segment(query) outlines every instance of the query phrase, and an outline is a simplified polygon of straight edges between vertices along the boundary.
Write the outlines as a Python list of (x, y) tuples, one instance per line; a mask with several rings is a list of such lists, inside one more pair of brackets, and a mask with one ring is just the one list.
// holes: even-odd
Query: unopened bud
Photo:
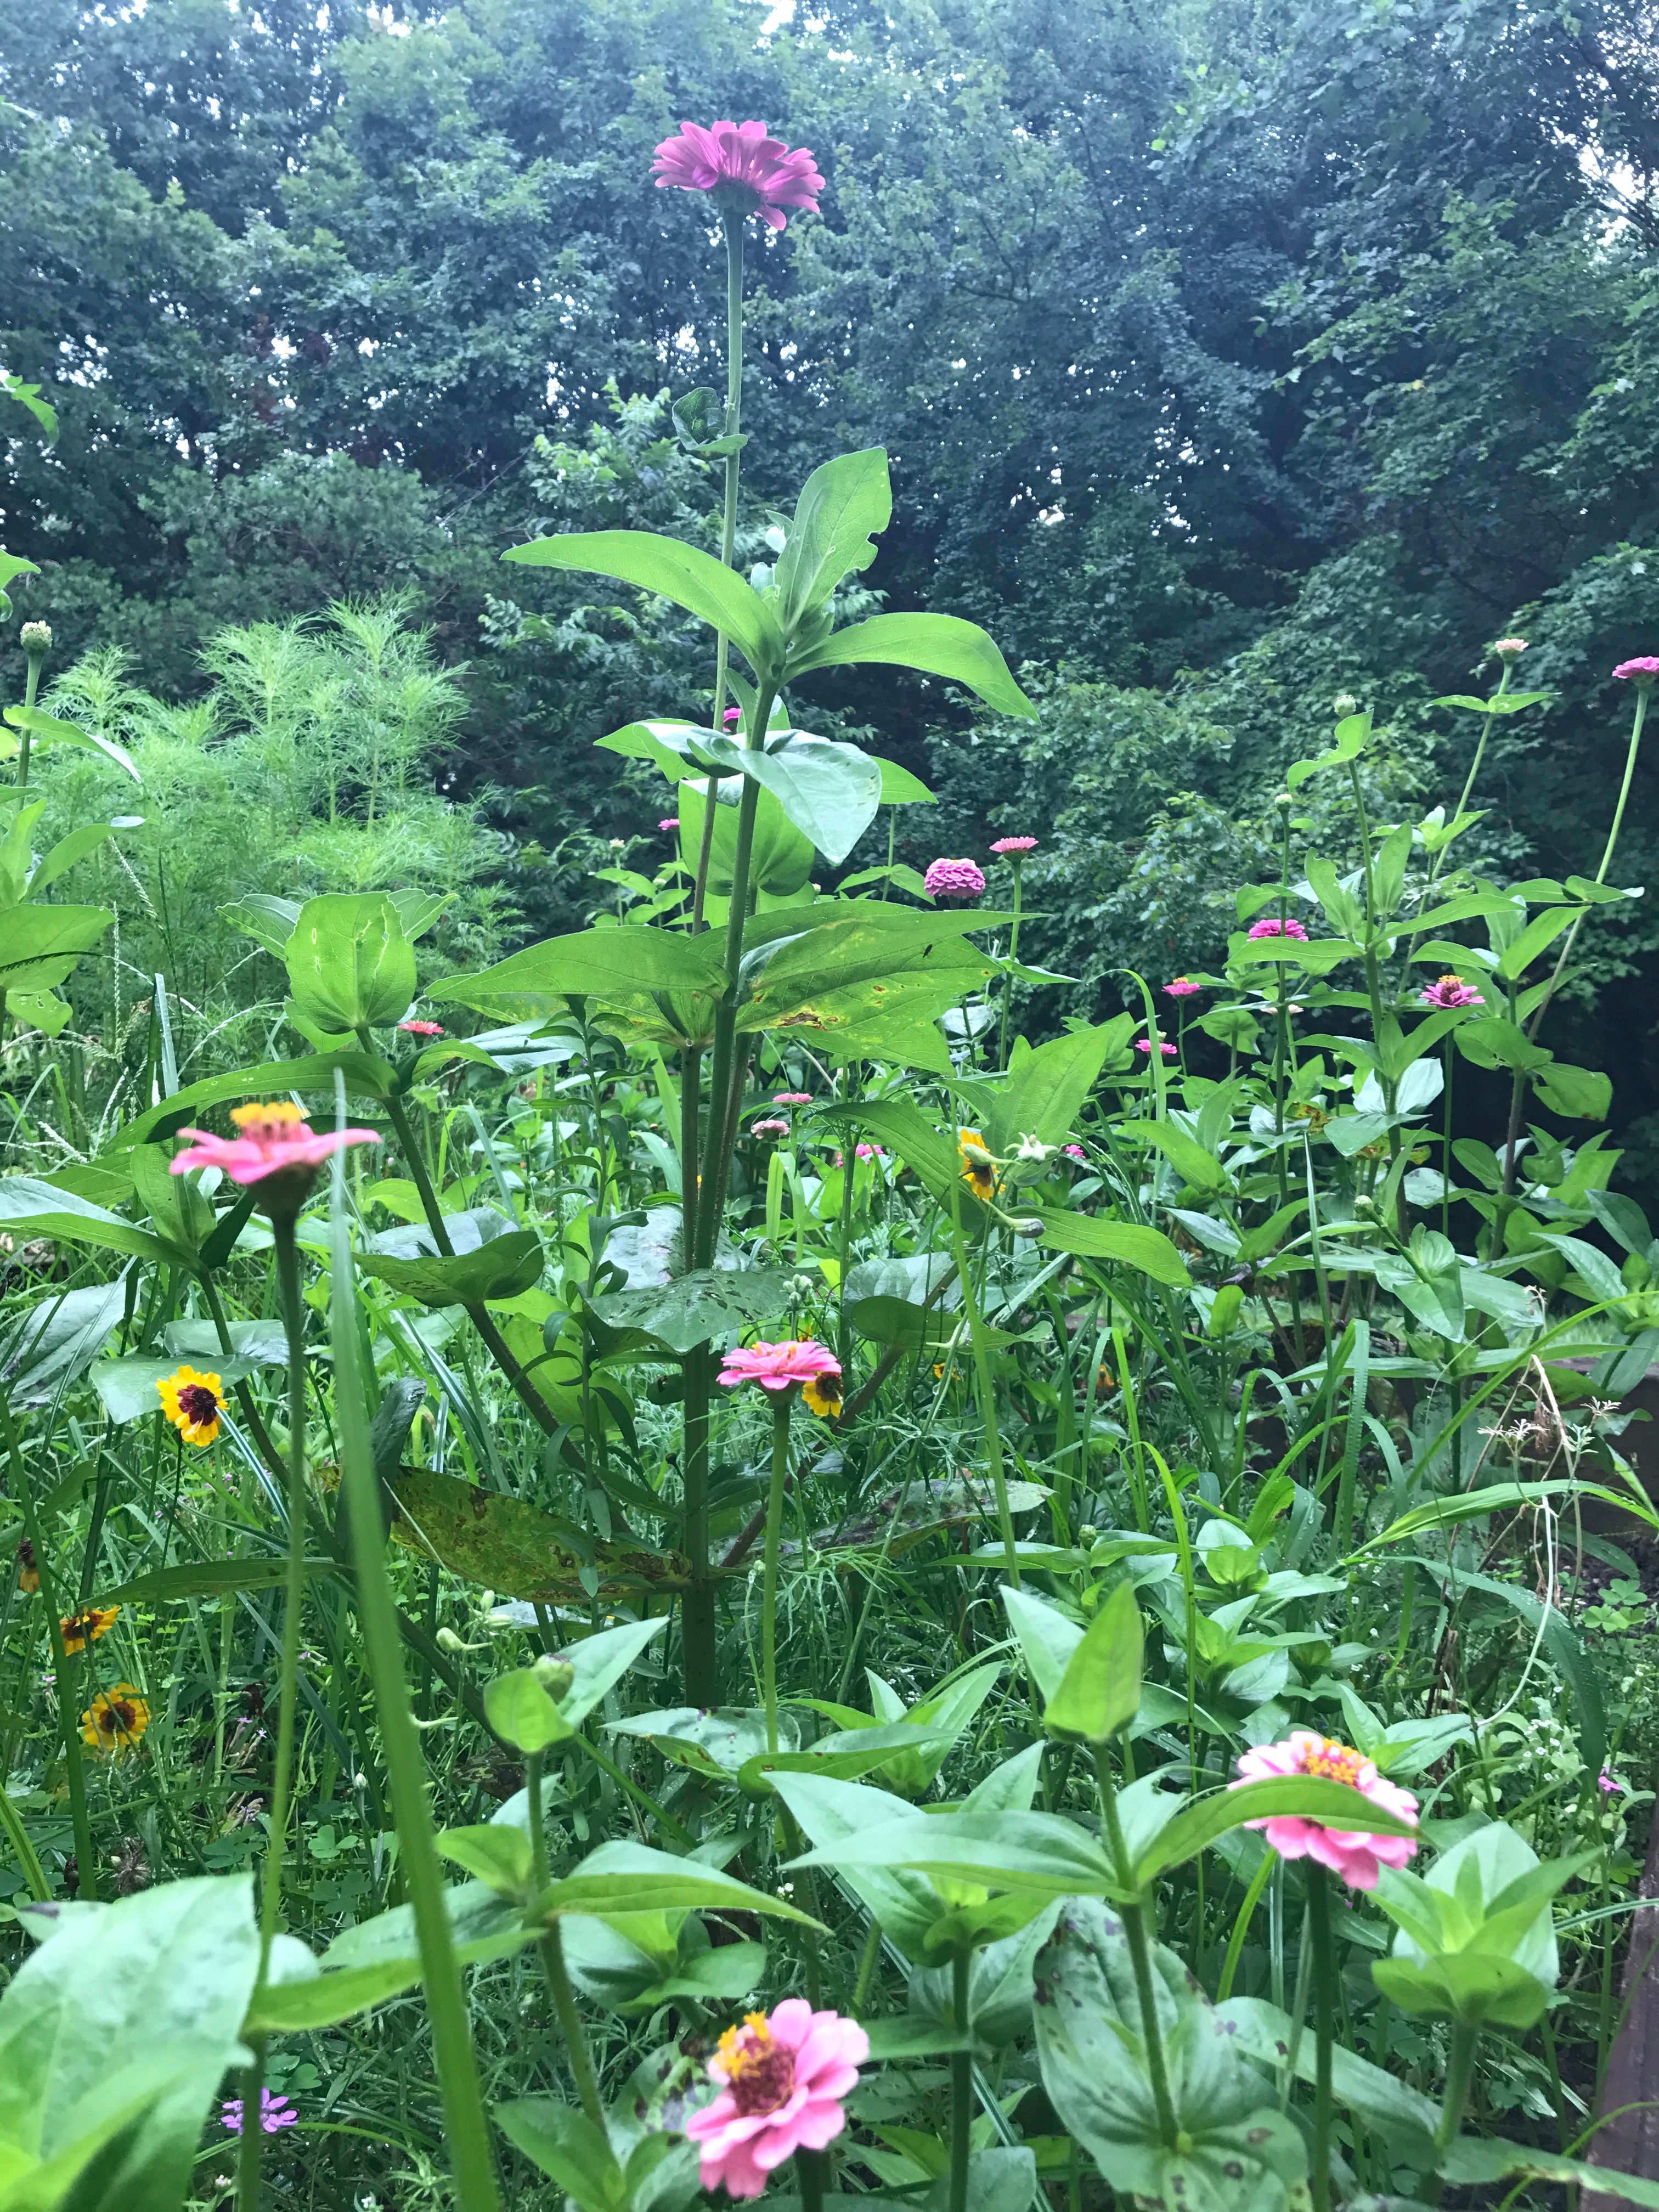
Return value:
[(1335, 696), (1332, 702), (1333, 711), (1339, 717), (1346, 717), (1358, 711), (1359, 702), (1354, 694), (1345, 691)]
[(568, 1661), (549, 1655), (544, 1655), (534, 1662), (532, 1671), (543, 1688), (556, 1702), (570, 1690), (574, 1680), (574, 1668)]
[(1079, 1541), (1082, 1543), (1092, 1543), (1097, 1538), (1098, 1529), (1092, 1524), (1082, 1524), (1078, 1530)]
[(436, 1632), (434, 1639), (440, 1649), (452, 1654), (463, 1652), (469, 1648), (454, 1630), (446, 1626), (439, 1628)]
[(625, 841), (621, 838), (613, 837), (609, 841), (609, 849), (617, 852), (625, 850)]
[(1288, 810), (1296, 803), (1294, 794), (1286, 790), (1277, 794), (1273, 803), (1279, 810)]
[(20, 632), (20, 641), (27, 654), (33, 656), (42, 656), (50, 649), (52, 641), (52, 630), (48, 623), (39, 620), (24, 623)]

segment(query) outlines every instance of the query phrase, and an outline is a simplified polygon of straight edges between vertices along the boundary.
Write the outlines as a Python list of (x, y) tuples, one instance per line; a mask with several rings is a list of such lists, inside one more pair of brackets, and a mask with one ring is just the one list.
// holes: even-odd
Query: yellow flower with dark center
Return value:
[(135, 1746), (149, 1724), (150, 1707), (136, 1686), (125, 1681), (115, 1684), (108, 1692), (100, 1692), (82, 1716), (83, 1741), (100, 1753), (118, 1755)]
[(217, 1373), (199, 1372), (186, 1363), (172, 1376), (157, 1381), (156, 1386), (166, 1416), (187, 1443), (204, 1448), (212, 1443), (217, 1437), (226, 1401), (222, 1380)]
[(958, 1151), (963, 1160), (962, 1178), (982, 1201), (989, 1202), (994, 1194), (997, 1182), (997, 1170), (994, 1158), (985, 1146), (980, 1130), (963, 1128), (958, 1133)]
[(812, 1413), (826, 1419), (837, 1419), (841, 1414), (843, 1401), (840, 1376), (826, 1376), (808, 1377), (802, 1385), (802, 1400)]
[(120, 1609), (118, 1605), (106, 1607), (89, 1607), (70, 1616), (62, 1618), (60, 1624), (66, 1653), (71, 1656), (78, 1655), (106, 1634), (113, 1624)]
[(33, 1545), (25, 1538), (17, 1546), (15, 1553), (19, 1589), (27, 1595), (40, 1590), (40, 1579)]

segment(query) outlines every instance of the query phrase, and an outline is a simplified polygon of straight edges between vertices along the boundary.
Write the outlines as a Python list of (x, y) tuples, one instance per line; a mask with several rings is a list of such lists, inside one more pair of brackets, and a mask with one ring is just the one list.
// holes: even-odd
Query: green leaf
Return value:
[(361, 1250), (356, 1263), (364, 1273), (386, 1282), (393, 1290), (432, 1308), (472, 1304), (517, 1297), (536, 1286), (544, 1271), (545, 1255), (538, 1234), (533, 1230), (511, 1231), (502, 1223), (501, 1231), (469, 1251), (403, 1259)]
[(1115, 1024), (1084, 1027), (1049, 1040), (1034, 1048), (1017, 1043), (1007, 1075), (994, 1093), (987, 1133), (991, 1150), (1000, 1156), (1015, 1152), (1022, 1137), (1034, 1137), (1045, 1145), (1059, 1145), (1070, 1134), (1101, 1073), (1113, 1043)]
[[(269, 1555), (190, 1562), (148, 1571), (100, 1595), (100, 1604), (163, 1604), (196, 1598), (220, 1596), (242, 1590), (272, 1589), (281, 1585), (288, 1571), (284, 1556)], [(341, 1562), (330, 1558), (313, 1558), (303, 1562), (306, 1575), (341, 1573)]]
[(1489, 1016), (1463, 1022), (1454, 1033), (1458, 1051), (1479, 1066), (1534, 1071), (1548, 1065), (1553, 1056), (1547, 1048), (1530, 1043), (1518, 1026), (1503, 1017)]
[(108, 823), (91, 823), (77, 828), (54, 844), (33, 872), (29, 881), (30, 896), (33, 898), (84, 857), (97, 849), (114, 834), (113, 825)]
[(1168, 1120), (1153, 1120), (1134, 1124), (1134, 1133), (1164, 1153), (1186, 1182), (1200, 1189), (1219, 1190), (1229, 1188), (1231, 1181), (1224, 1167), (1199, 1139), (1180, 1124)]
[(571, 1664), (574, 1676), (570, 1687), (559, 1702), (561, 1713), (573, 1724), (580, 1724), (635, 1662), (650, 1643), (669, 1626), (666, 1615), (617, 1624), (566, 1647), (556, 1655)]
[(1566, 1118), (1606, 1120), (1610, 1110), (1613, 1091), (1612, 1080), (1606, 1073), (1553, 1060), (1536, 1079), (1534, 1091), (1538, 1102), (1548, 1110)]
[[(927, 1308), (896, 1296), (878, 1295), (856, 1300), (848, 1307), (848, 1317), (857, 1334), (914, 1355), (936, 1352), (959, 1341), (966, 1343), (965, 1326), (961, 1313)], [(982, 1331), (985, 1340), (994, 1346), (1015, 1340), (1010, 1333), (988, 1327)]]
[[(641, 1589), (673, 1589), (684, 1580), (684, 1563), (641, 1543), (599, 1539), (524, 1499), (489, 1490), (433, 1470), (406, 1466), (382, 1480), (383, 1492), (398, 1510), (392, 1530), (392, 1540), (464, 1578), (507, 1596), (544, 1604), (587, 1606), (601, 1595), (636, 1595)], [(596, 1592), (583, 1582), (584, 1571), (599, 1580)]]
[(727, 1338), (777, 1316), (788, 1306), (788, 1277), (781, 1269), (696, 1269), (665, 1284), (601, 1294), (591, 1300), (592, 1310), (612, 1326), (643, 1329), (680, 1354), (711, 1340)]
[(0, 1228), (15, 1234), (46, 1237), (125, 1253), (169, 1264), (189, 1264), (190, 1255), (179, 1251), (153, 1233), (125, 1221), (100, 1206), (37, 1179), (20, 1176), (0, 1179)]
[(555, 2098), (541, 2096), (517, 2099), (494, 2106), (494, 2118), (513, 2144), (554, 2182), (564, 2197), (583, 2212), (617, 2212), (627, 2202), (627, 2183), (606, 2136), (580, 2109)]
[(1344, 717), (1334, 727), (1333, 748), (1320, 756), (1298, 760), (1291, 766), (1286, 774), (1286, 787), (1294, 793), (1314, 774), (1331, 766), (1345, 764), (1358, 757), (1370, 736), (1373, 720), (1369, 711)]
[(826, 605), (847, 574), (865, 570), (877, 556), (873, 538), (886, 529), (892, 515), (887, 456), (884, 449), (872, 448), (834, 459), (814, 470), (805, 483), (774, 571), (773, 586), (780, 624), (792, 636), (805, 618)]
[(757, 1891), (699, 1860), (678, 1857), (643, 1844), (617, 1841), (600, 1845), (569, 1875), (553, 1883), (538, 1902), (542, 1917), (574, 1913), (611, 1917), (644, 1910), (668, 1911), (682, 1909), (751, 1912), (785, 1918), (811, 1928), (820, 1925), (811, 1917), (776, 1895)]
[(1146, 1224), (1113, 1220), (1056, 1207), (1039, 1206), (1029, 1209), (1031, 1218), (1042, 1223), (1041, 1241), (1046, 1245), (1084, 1257), (1115, 1261), (1133, 1268), (1153, 1279), (1178, 1288), (1189, 1285), (1191, 1279), (1177, 1249), (1164, 1233)]
[(83, 955), (97, 945), (115, 918), (111, 910), (93, 907), (52, 904), (20, 904), (0, 913), (0, 991), (48, 992), (64, 981)]
[(845, 629), (790, 659), (786, 674), (792, 678), (821, 667), (876, 662), (911, 668), (962, 684), (1000, 713), (1035, 720), (1036, 711), (1013, 678), (1000, 650), (983, 629), (958, 617), (935, 614), (906, 613), (877, 616)]
[(1033, 1681), (1045, 1702), (1055, 1694), (1083, 1639), (1083, 1629), (1045, 1600), (1024, 1589), (1005, 1584), (1000, 1591), (1011, 1626)]
[(884, 758), (878, 758), (877, 763), (881, 774), (881, 803), (884, 805), (901, 805), (915, 803), (937, 803), (936, 796), (912, 773), (897, 763)]
[(130, 754), (123, 747), (100, 734), (52, 715), (38, 708), (20, 705), (5, 708), (3, 719), (13, 729), (30, 733), (32, 745), (37, 748), (61, 745), (100, 754), (136, 781), (142, 782), (140, 774)]
[(252, 938), (279, 960), (285, 957), (286, 948), (299, 919), (302, 902), (273, 895), (254, 892), (219, 908), (220, 915), (233, 929)]
[(1580, 910), (1568, 907), (1551, 908), (1535, 916), (1501, 954), (1496, 972), (1506, 981), (1516, 981), (1525, 971), (1578, 917)]
[(327, 894), (305, 902), (283, 952), (296, 1011), (330, 1031), (353, 1034), (362, 1029), (394, 1024), (407, 1012), (417, 989), (416, 960), (391, 896), (377, 894)]
[(388, 1097), (396, 1073), (385, 1061), (355, 1050), (261, 1064), (202, 1080), (161, 1101), (122, 1129), (109, 1145), (108, 1153), (123, 1153), (138, 1145), (159, 1141), (199, 1120), (209, 1109), (234, 1101), (271, 1098), (295, 1091), (322, 1095), (332, 1103), (337, 1072), (344, 1076), (349, 1094), (382, 1100)]
[[(508, 1823), (494, 1822), (441, 1831), (435, 1839), (441, 1853), (503, 1896), (515, 1898), (526, 1890), (533, 1872), (532, 1839), (526, 1831)], [(518, 1679), (508, 1675), (488, 1686), (485, 1706), (497, 1734), (522, 1751), (541, 1750), (561, 1737), (542, 1734), (530, 1711), (528, 1701), (514, 1694), (497, 1698), (492, 1706), (489, 1695)], [(532, 1724), (521, 1732), (503, 1724), (504, 1719), (526, 1720)], [(531, 1676), (532, 1683), (543, 1704), (551, 1710), (552, 1702)]]
[(606, 575), (667, 599), (702, 619), (736, 644), (758, 674), (780, 676), (784, 642), (776, 619), (765, 602), (741, 576), (702, 550), (650, 532), (609, 531), (548, 537), (507, 550), (501, 557), (514, 562)]
[(1415, 1825), (1395, 1817), (1350, 1786), (1323, 1777), (1295, 1776), (1246, 1783), (1206, 1794), (1182, 1809), (1164, 1826), (1135, 1867), (1136, 1881), (1144, 1887), (1165, 1869), (1194, 1856), (1220, 1836), (1251, 1820), (1276, 1816), (1301, 1816), (1336, 1830), (1396, 1835), (1416, 1835)]
[(833, 865), (843, 861), (875, 817), (881, 799), (880, 769), (875, 760), (854, 745), (790, 730), (760, 750), (744, 747), (723, 736), (708, 738), (705, 749), (726, 769), (758, 783), (775, 796), (789, 822)]
[[(896, 1795), (869, 1785), (811, 1774), (784, 1771), (775, 1776), (774, 1787), (805, 1835), (818, 1847), (830, 1848), (885, 1822), (911, 1815), (913, 1808)], [(928, 1933), (946, 1908), (923, 1875), (902, 1869), (851, 1865), (842, 1869), (842, 1879), (896, 1944), (911, 1956), (920, 1956)]]
[(1023, 1891), (1046, 1897), (1115, 1894), (1118, 1884), (1102, 1846), (1070, 1820), (1046, 1813), (962, 1813), (908, 1814), (817, 1850), (791, 1864), (914, 1870), (951, 1880)]
[[(161, 1413), (162, 1407), (156, 1385), (178, 1372), (180, 1362), (176, 1357), (161, 1360), (137, 1356), (103, 1362), (91, 1370), (90, 1379), (109, 1418), (119, 1425)], [(228, 1389), (252, 1371), (252, 1363), (213, 1353), (209, 1368)]]
[(626, 1000), (658, 991), (721, 989), (724, 974), (713, 936), (696, 938), (647, 927), (619, 926), (613, 928), (596, 928), (542, 942), (475, 975), (451, 977), (429, 987), (425, 995), (434, 1001), (454, 1000), (507, 1022), (558, 1012), (571, 997), (591, 997), (601, 1001)]
[(16, 1412), (46, 1407), (91, 1366), (112, 1330), (122, 1322), (128, 1289), (123, 1274), (110, 1281), (54, 1292), (29, 1309), (9, 1331), (0, 1352), (0, 1378), (9, 1389), (12, 1409)]
[(1140, 1703), (1144, 1633), (1132, 1584), (1121, 1583), (1099, 1608), (1045, 1706), (1044, 1723), (1051, 1733), (1102, 1746), (1134, 1718)]
[(0, 619), (9, 619), (13, 611), (12, 602), (7, 587), (20, 575), (40, 574), (38, 565), (26, 559), (11, 554), (0, 548)]
[[(485, 1712), (496, 1735), (526, 1753), (541, 1751), (568, 1738), (574, 1731), (532, 1669), (522, 1668), (496, 1678), (485, 1686), (484, 1698)], [(490, 1877), (485, 1868), (469, 1864), (469, 1870)]]
[(1176, 2148), (1165, 2148), (1146, 2061), (1139, 1997), (1128, 1948), (1119, 1923), (1091, 1899), (1068, 1904), (1036, 1964), (1034, 2015), (1043, 2086), (1066, 2130), (1084, 2146), (1117, 2194), (1182, 2212), (1286, 2212), (1306, 2203), (1306, 2151), (1297, 2127), (1268, 2100), (1269, 2085), (1242, 2054), (1180, 1959), (1161, 1944), (1152, 1952), (1152, 1990), (1178, 2133)]

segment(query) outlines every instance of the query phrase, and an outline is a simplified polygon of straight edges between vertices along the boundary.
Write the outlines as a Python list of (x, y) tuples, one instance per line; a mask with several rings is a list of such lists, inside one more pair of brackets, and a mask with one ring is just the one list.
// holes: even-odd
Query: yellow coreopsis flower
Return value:
[(186, 1442), (202, 1449), (212, 1443), (218, 1435), (226, 1401), (222, 1380), (217, 1373), (200, 1372), (185, 1363), (172, 1376), (158, 1380), (156, 1386), (166, 1416)]
[(958, 1133), (958, 1151), (963, 1160), (962, 1178), (981, 1201), (989, 1202), (995, 1192), (998, 1177), (995, 1158), (986, 1148), (980, 1130), (963, 1128)]
[(114, 1623), (120, 1609), (118, 1605), (106, 1607), (89, 1607), (61, 1620), (60, 1625), (66, 1654), (76, 1656), (102, 1638)]
[(150, 1708), (135, 1685), (125, 1681), (116, 1683), (109, 1692), (100, 1692), (82, 1716), (83, 1741), (99, 1753), (117, 1755), (133, 1747), (149, 1725)]

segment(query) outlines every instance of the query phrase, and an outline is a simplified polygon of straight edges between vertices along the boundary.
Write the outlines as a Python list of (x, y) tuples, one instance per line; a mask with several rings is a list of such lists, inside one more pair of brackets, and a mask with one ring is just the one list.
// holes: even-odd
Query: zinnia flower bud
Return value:
[(52, 641), (52, 629), (46, 622), (35, 620), (25, 623), (19, 632), (20, 641), (27, 654), (34, 657), (43, 656), (50, 648)]
[(1358, 711), (1359, 702), (1355, 695), (1346, 690), (1335, 696), (1332, 702), (1333, 711), (1340, 719), (1350, 716)]

